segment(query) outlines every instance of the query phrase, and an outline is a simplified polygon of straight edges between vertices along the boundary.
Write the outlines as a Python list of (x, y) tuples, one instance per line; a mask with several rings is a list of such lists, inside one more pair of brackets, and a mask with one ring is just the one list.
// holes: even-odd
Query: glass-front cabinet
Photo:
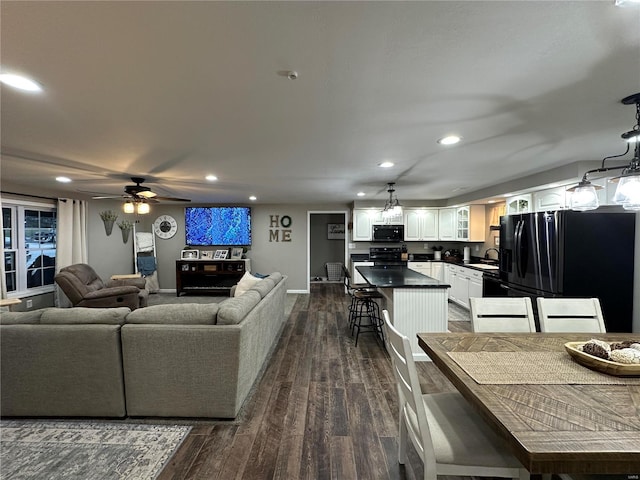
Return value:
[(532, 194), (524, 194), (511, 197), (506, 200), (506, 214), (509, 215), (514, 214), (529, 213), (533, 211), (532, 204)]
[(484, 205), (469, 205), (456, 208), (456, 221), (455, 240), (460, 241), (485, 242), (485, 209)]

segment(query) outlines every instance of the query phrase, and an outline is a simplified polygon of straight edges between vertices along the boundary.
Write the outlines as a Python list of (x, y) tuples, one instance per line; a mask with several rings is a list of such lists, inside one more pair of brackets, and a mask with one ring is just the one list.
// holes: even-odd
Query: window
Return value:
[(8, 293), (18, 295), (25, 293), (39, 293), (53, 290), (55, 271), (56, 249), (56, 209), (50, 206), (18, 202), (14, 204), (3, 201), (2, 213), (3, 217), (4, 258), (6, 284)]

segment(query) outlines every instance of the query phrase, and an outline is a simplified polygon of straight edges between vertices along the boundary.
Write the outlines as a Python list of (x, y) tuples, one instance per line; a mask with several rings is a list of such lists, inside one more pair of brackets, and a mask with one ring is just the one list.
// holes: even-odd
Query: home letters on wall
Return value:
[(282, 216), (278, 215), (270, 215), (269, 240), (271, 242), (291, 242), (291, 228), (292, 221), (290, 216), (286, 215)]

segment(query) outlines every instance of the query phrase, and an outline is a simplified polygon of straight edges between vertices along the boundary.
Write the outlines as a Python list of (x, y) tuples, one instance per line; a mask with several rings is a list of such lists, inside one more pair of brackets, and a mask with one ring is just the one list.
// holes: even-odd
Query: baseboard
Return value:
[(289, 289), (291, 290), (287, 290), (287, 293), (296, 294), (309, 294), (309, 291), (307, 290), (295, 290)]
[(171, 293), (176, 294), (176, 290), (175, 288), (173, 289), (160, 289), (159, 288), (158, 293)]

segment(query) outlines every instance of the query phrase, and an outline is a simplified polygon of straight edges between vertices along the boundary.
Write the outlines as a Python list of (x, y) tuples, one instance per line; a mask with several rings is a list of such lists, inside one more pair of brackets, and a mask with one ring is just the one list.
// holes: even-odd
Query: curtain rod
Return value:
[[(5, 194), (15, 195), (19, 196), (35, 198), (51, 200), (59, 200), (59, 199), (59, 198), (52, 197), (48, 197), (36, 195), (26, 194), (21, 193), (4, 191), (0, 191), (0, 193)], [(66, 201), (66, 199), (60, 199), (60, 200)]]

